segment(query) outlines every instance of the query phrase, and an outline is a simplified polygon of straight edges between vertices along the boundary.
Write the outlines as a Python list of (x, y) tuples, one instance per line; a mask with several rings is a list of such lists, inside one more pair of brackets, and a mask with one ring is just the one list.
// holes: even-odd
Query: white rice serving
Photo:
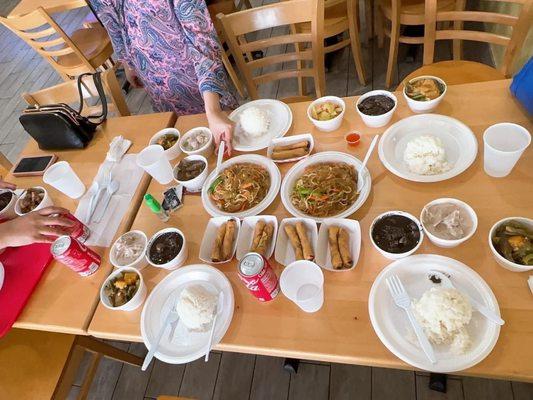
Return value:
[(404, 154), (404, 160), (408, 166), (409, 170), (414, 173), (421, 175), (433, 175), (442, 173), (451, 169), (451, 165), (447, 161), (446, 152), (439, 137), (427, 135), (425, 136), (419, 136), (408, 142)]
[(472, 342), (465, 328), (470, 321), (472, 316), (472, 308), (467, 298), (461, 293), (455, 289), (450, 289), (433, 287), (425, 292), (418, 301), (414, 300), (413, 305), (417, 319), (422, 326), (429, 340), (435, 344), (450, 344), (452, 352), (456, 354), (464, 354)]
[(268, 131), (270, 125), (270, 121), (268, 117), (266, 112), (257, 107), (251, 106), (242, 111), (240, 115), (240, 123), (242, 128), (247, 135), (251, 137), (260, 137)]
[(217, 301), (216, 296), (201, 285), (190, 285), (183, 290), (180, 295), (177, 311), (181, 321), (190, 331), (204, 332), (208, 330), (213, 319), (213, 315)]

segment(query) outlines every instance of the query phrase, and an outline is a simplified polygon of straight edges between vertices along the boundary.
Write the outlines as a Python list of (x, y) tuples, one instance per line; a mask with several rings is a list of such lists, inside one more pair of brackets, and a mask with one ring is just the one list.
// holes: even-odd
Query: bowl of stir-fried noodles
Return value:
[(348, 154), (339, 152), (330, 151), (315, 154), (299, 162), (290, 169), (285, 176), (281, 188), (281, 198), (285, 207), (293, 216), (311, 218), (319, 222), (327, 218), (341, 218), (349, 216), (362, 206), (368, 197), (371, 186), (371, 178), (367, 169), (363, 170), (361, 192), (357, 195), (357, 188), (358, 172), (362, 165), (360, 160)]
[(231, 158), (223, 163), (218, 171), (213, 171), (207, 179), (202, 190), (202, 199), (204, 207), (209, 214), (215, 216), (220, 215), (240, 218), (259, 214), (270, 205), (275, 198), (279, 190), (281, 182), (281, 174), (275, 163), (263, 156), (252, 154), (248, 154)]

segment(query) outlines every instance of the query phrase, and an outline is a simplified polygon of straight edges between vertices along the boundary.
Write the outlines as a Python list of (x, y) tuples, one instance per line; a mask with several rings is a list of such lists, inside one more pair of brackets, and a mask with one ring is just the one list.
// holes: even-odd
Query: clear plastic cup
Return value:
[(483, 137), (484, 143), (484, 170), (489, 176), (496, 177), (506, 177), (512, 170), (524, 151), (531, 144), (531, 136), (527, 129), (519, 125), (512, 123), (500, 123), (491, 126), (485, 130)]
[(149, 174), (161, 184), (169, 184), (173, 179), (173, 173), (171, 165), (164, 153), (163, 147), (159, 145), (149, 145), (137, 155), (137, 165), (144, 169)]
[(80, 197), (84, 194), (86, 189), (83, 183), (74, 171), (68, 162), (64, 161), (59, 161), (52, 165), (44, 172), (43, 181), (71, 198), (76, 199)]
[(323, 289), (324, 279), (323, 273), (320, 267), (316, 264), (312, 262), (304, 260), (300, 260), (292, 263), (285, 267), (280, 277), (280, 285), (282, 293), (297, 305), (304, 311), (310, 313), (318, 311), (322, 307), (324, 300), (324, 293)]

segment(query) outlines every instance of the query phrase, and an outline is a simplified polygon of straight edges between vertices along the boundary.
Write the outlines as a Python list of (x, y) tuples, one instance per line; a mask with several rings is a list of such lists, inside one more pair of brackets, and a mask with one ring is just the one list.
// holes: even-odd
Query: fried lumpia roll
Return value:
[(296, 260), (302, 260), (304, 259), (303, 254), (302, 247), (296, 230), (294, 226), (288, 224), (284, 226), (284, 229), (290, 241), (294, 251)]
[(264, 256), (265, 256), (272, 239), (274, 231), (274, 226), (271, 222), (265, 225), (265, 226), (258, 244), (255, 250), (258, 253)]
[(309, 143), (306, 139), (302, 141), (296, 142), (291, 144), (279, 146), (274, 147), (273, 152), (275, 152), (291, 150), (302, 148), (308, 149), (309, 145)]
[(312, 245), (308, 237), (307, 231), (304, 223), (300, 221), (296, 223), (296, 229), (302, 248), (303, 255), (305, 260), (314, 261), (314, 250)]
[(226, 261), (230, 259), (232, 254), (234, 239), (235, 234), (236, 224), (235, 220), (229, 220), (226, 224), (226, 229), (223, 242), (222, 249), (222, 260)]
[(256, 224), (254, 228), (253, 236), (250, 251), (254, 252), (257, 251), (257, 247), (262, 236), (264, 228), (266, 224), (264, 220), (260, 219)]
[(222, 261), (222, 245), (223, 243), (226, 230), (226, 223), (222, 223), (217, 230), (217, 233), (214, 242), (211, 255), (211, 259), (213, 262), (217, 262)]
[(339, 269), (343, 268), (343, 261), (340, 254), (338, 241), (339, 231), (339, 227), (333, 226), (328, 228), (328, 240), (331, 258), (331, 264), (334, 269)]
[(338, 238), (338, 242), (339, 250), (342, 260), (344, 268), (351, 268), (353, 263), (353, 259), (351, 254), (350, 245), (350, 236), (348, 230), (344, 229), (345, 228), (340, 228)]
[(297, 149), (278, 151), (279, 150), (274, 150), (271, 155), (271, 158), (275, 160), (283, 160), (295, 158), (304, 156), (308, 154), (308, 150), (305, 148), (297, 148)]

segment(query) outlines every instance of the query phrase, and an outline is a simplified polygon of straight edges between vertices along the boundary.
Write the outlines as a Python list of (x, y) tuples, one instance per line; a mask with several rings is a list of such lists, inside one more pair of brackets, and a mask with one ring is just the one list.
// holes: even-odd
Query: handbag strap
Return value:
[(78, 112), (81, 115), (84, 105), (84, 101), (82, 89), (82, 83), (83, 77), (88, 76), (92, 76), (93, 82), (96, 89), (98, 93), (99, 99), (102, 105), (102, 112), (100, 115), (92, 116), (88, 116), (87, 119), (100, 119), (100, 121), (95, 124), (99, 125), (105, 121), (107, 117), (108, 111), (107, 99), (104, 90), (102, 83), (100, 71), (93, 74), (89, 73), (85, 73), (77, 77), (77, 84), (80, 101), (80, 104)]

